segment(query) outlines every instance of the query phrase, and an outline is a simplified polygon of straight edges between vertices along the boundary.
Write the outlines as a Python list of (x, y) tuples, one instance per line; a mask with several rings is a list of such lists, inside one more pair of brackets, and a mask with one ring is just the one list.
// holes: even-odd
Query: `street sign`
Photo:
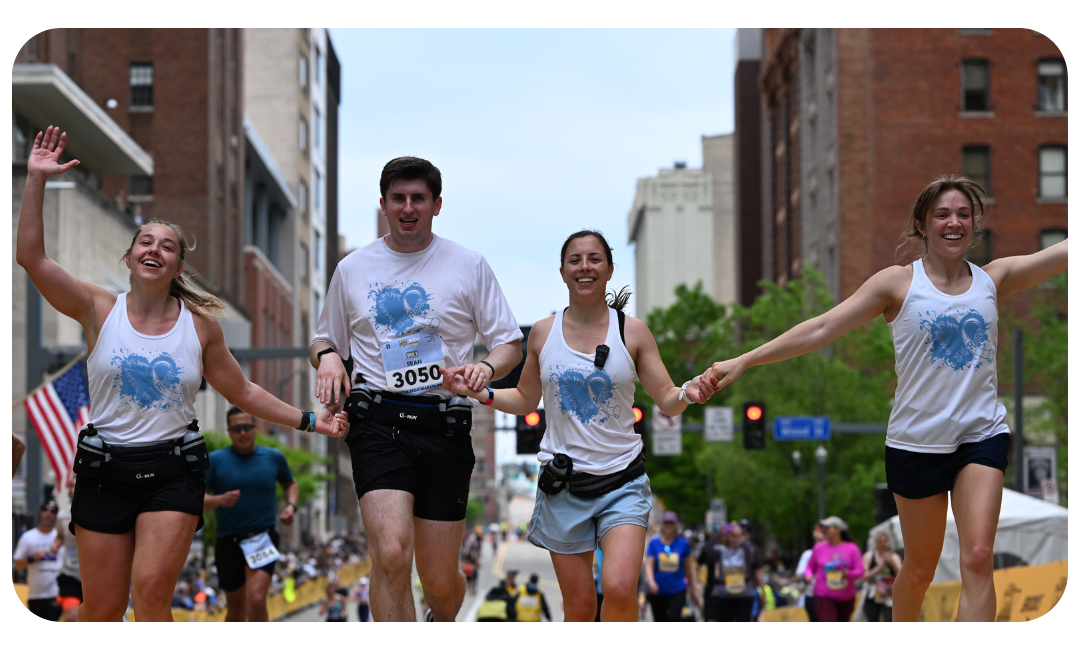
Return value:
[(720, 406), (708, 406), (704, 408), (705, 414), (704, 439), (707, 441), (734, 441), (734, 423), (733, 416), (734, 412), (732, 407)]
[(654, 404), (653, 408), (652, 431), (672, 431), (681, 432), (681, 415), (669, 416), (663, 413), (658, 406)]
[(656, 431), (654, 430), (652, 434), (653, 449), (652, 453), (656, 456), (679, 456), (682, 452), (682, 436), (681, 431)]
[(1056, 505), (1060, 503), (1056, 479), (1052, 478), (1047, 478), (1042, 481), (1042, 498), (1046, 501)]
[(774, 440), (809, 440), (822, 441), (830, 439), (830, 419), (826, 417), (779, 417), (774, 419)]

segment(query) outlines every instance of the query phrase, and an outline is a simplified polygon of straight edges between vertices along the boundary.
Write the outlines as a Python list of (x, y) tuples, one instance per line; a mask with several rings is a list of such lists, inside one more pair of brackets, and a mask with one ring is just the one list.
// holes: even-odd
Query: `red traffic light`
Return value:
[(760, 420), (763, 414), (762, 408), (756, 405), (752, 405), (746, 408), (745, 416), (748, 420), (755, 421)]
[(633, 407), (634, 416), (634, 420), (635, 424), (640, 423), (644, 416), (643, 410), (638, 406)]
[(537, 426), (540, 421), (540, 413), (534, 411), (525, 416), (525, 422), (530, 426)]

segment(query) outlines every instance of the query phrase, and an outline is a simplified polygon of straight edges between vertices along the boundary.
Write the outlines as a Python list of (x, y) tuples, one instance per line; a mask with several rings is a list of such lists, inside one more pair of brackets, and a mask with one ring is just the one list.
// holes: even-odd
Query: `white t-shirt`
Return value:
[(413, 253), (399, 253), (389, 249), (381, 238), (347, 255), (338, 265), (332, 279), (313, 340), (330, 344), (344, 359), (354, 359), (352, 384), (358, 371), (372, 388), (414, 395), (423, 394), (450, 397), (450, 393), (441, 388), (440, 369), (471, 363), (477, 332), (488, 349), (522, 339), (522, 333), (487, 261), (478, 253), (437, 235), (425, 250)]
[(40, 550), (45, 551), (45, 557), (29, 564), (27, 570), (28, 600), (55, 598), (60, 594), (56, 579), (61, 564), (58, 555), (50, 552), (51, 546), (57, 535), (55, 528), (47, 533), (43, 533), (36, 527), (23, 533), (19, 539), (13, 556), (15, 560), (27, 559), (33, 556)]

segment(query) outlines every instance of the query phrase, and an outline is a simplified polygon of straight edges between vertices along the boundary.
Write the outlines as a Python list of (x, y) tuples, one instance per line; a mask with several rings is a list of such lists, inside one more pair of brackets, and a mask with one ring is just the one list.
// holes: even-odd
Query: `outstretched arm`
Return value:
[(1067, 269), (1068, 259), (1068, 239), (1048, 248), (1033, 254), (1007, 257), (995, 260), (982, 267), (996, 284), (999, 303), (1012, 294), (1036, 285)]
[(715, 363), (704, 373), (702, 383), (711, 383), (717, 392), (737, 379), (748, 368), (793, 358), (822, 348), (856, 327), (869, 323), (878, 316), (891, 309), (898, 310), (904, 299), (912, 277), (911, 267), (893, 266), (878, 272), (868, 280), (849, 298), (825, 313), (799, 324), (772, 340), (737, 358)]
[[(519, 415), (526, 415), (536, 409), (542, 396), (539, 359), (539, 354), (551, 329), (555, 317), (548, 317), (536, 323), (530, 333), (526, 358), (517, 387), (513, 388), (493, 390), (495, 398), (490, 406), (502, 412)], [(464, 366), (443, 369), (443, 387), (451, 392), (475, 398), (483, 403), (488, 400), (489, 395), (484, 383), (475, 391), (465, 376), (465, 369), (471, 366)], [(497, 346), (493, 352), (506, 346)], [(509, 345), (520, 346), (515, 342)]]
[(495, 346), (483, 361), (472, 364), (468, 364), (462, 367), (462, 374), (471, 390), (480, 390), (493, 380), (505, 377), (521, 360), (520, 342), (516, 341)]
[(47, 302), (61, 313), (79, 322), (87, 331), (87, 339), (91, 347), (96, 339), (95, 308), (101, 303), (106, 312), (115, 301), (115, 296), (102, 287), (76, 278), (47, 256), (45, 248), (43, 217), (45, 185), (48, 178), (64, 173), (79, 163), (76, 159), (61, 165), (59, 160), (66, 144), (66, 133), (61, 133), (59, 128), (50, 126), (44, 133), (39, 132), (35, 138), (27, 164), (27, 174), (17, 230), (16, 260), (26, 271)]
[[(626, 334), (627, 346), (634, 360), (638, 376), (642, 386), (659, 407), (664, 414), (672, 416), (682, 413), (689, 404), (680, 398), (681, 387), (674, 385), (660, 355), (655, 339), (646, 324), (638, 319), (627, 316), (626, 323)], [(704, 403), (714, 392), (709, 384), (700, 381), (701, 375), (688, 382), (686, 394), (691, 401)]]
[[(259, 418), (290, 427), (298, 427), (301, 419), (301, 409), (288, 405), (247, 379), (239, 365), (226, 346), (220, 323), (196, 315), (194, 321), (203, 350), (203, 374), (208, 383), (231, 403), (239, 407), (245, 412)], [(317, 412), (315, 432), (332, 437), (341, 437), (347, 432), (348, 424), (344, 414), (334, 415), (333, 411), (323, 408)]]

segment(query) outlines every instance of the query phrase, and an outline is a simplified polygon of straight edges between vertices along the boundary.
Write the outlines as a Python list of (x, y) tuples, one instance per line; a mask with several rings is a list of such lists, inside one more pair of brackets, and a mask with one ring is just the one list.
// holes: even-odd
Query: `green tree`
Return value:
[[(319, 485), (328, 483), (335, 478), (333, 474), (323, 473), (314, 471), (317, 464), (327, 466), (331, 463), (331, 458), (287, 446), (270, 436), (261, 433), (256, 435), (256, 445), (278, 449), (283, 453), (298, 486), (300, 503), (303, 503), (315, 495)], [(212, 431), (203, 431), (208, 450), (212, 452), (230, 446), (231, 441), (228, 435)], [(208, 548), (216, 541), (216, 518), (215, 511), (204, 511), (204, 543)], [(283, 507), (284, 495), (281, 486), (276, 485), (276, 496), (279, 506)]]

